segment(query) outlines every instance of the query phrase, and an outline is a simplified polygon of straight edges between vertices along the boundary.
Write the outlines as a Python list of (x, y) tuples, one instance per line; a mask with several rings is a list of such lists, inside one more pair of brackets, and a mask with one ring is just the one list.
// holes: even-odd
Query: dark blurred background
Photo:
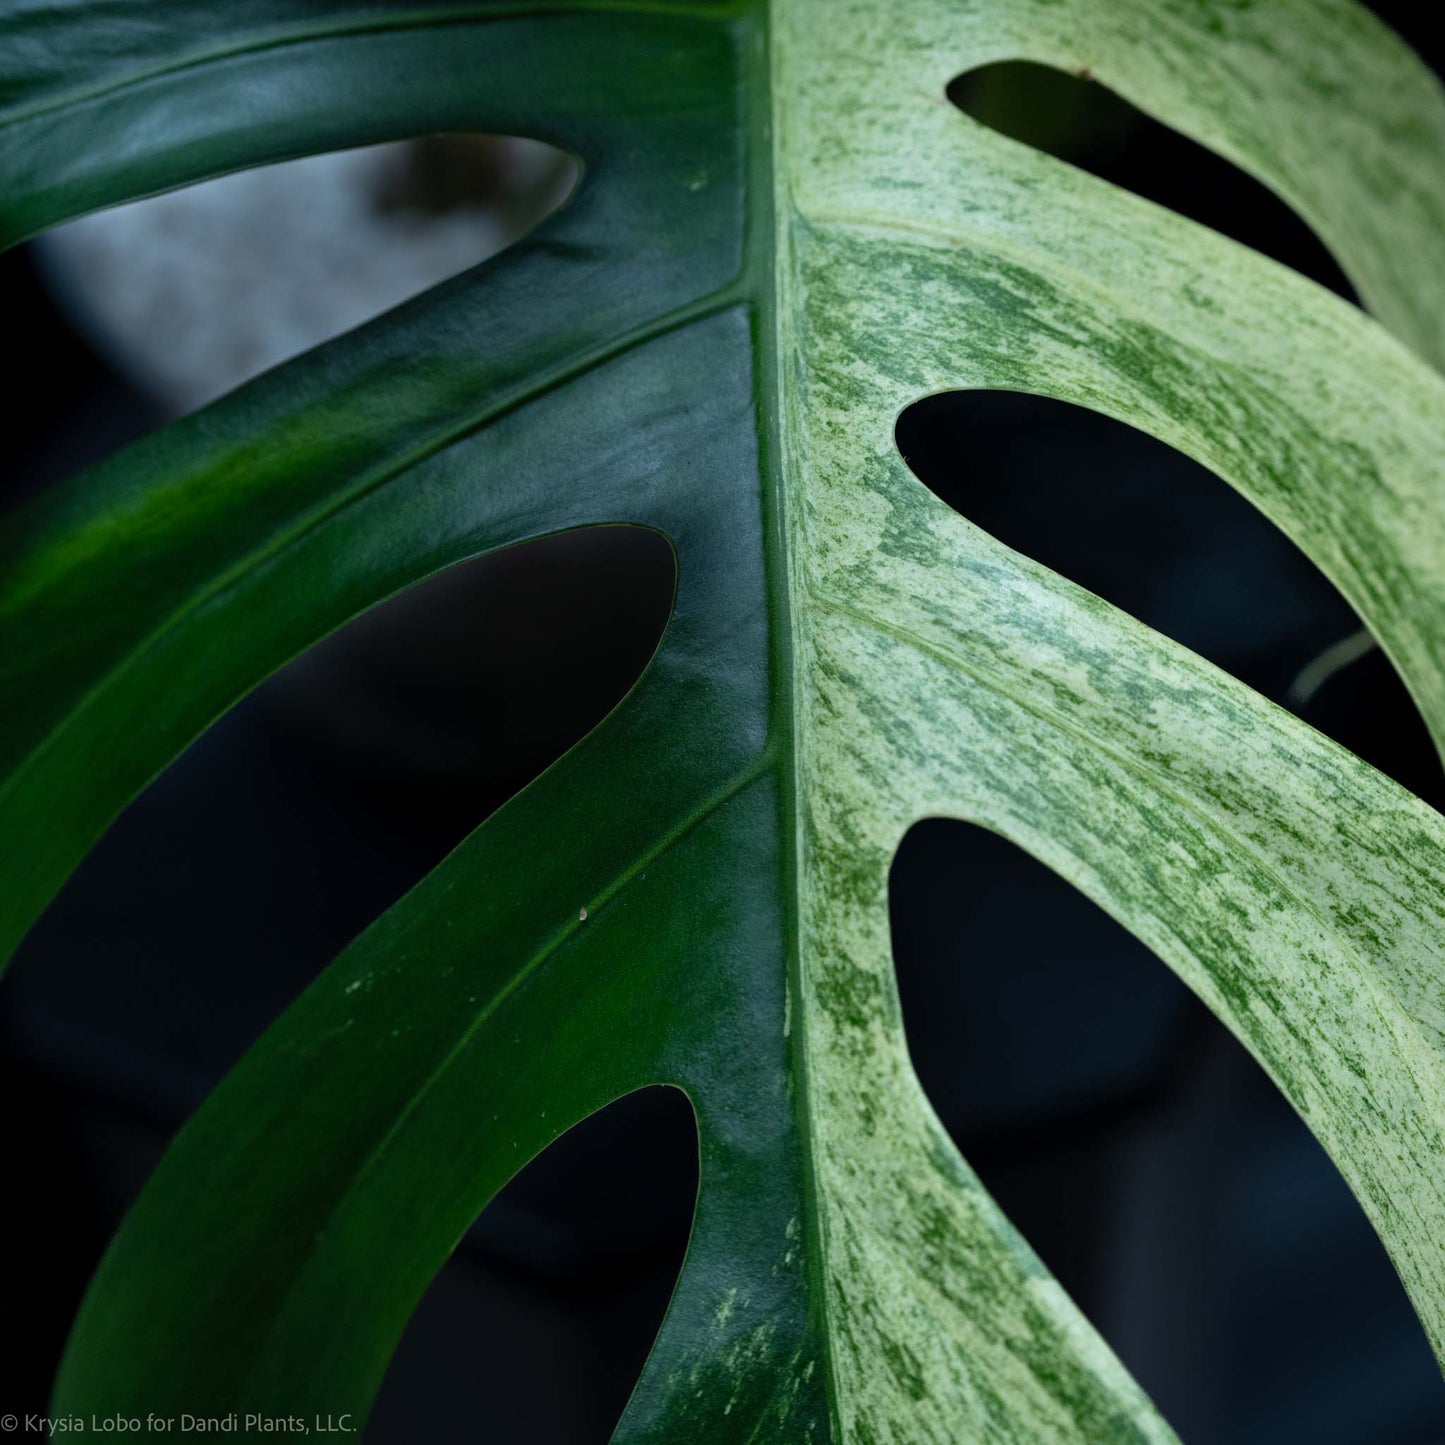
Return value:
[[(649, 532), (611, 526), (544, 540), (452, 570), (360, 619), (273, 678), (218, 724), (126, 811), (35, 929), (0, 989), (0, 1068), (9, 1187), (0, 1220), (11, 1342), (0, 1360), (5, 1409), (42, 1411), (65, 1332), (99, 1254), (172, 1134), (232, 1063), (329, 958), (474, 826), (601, 718), (639, 674), (665, 622), (673, 581), (670, 549)], [(1257, 1066), (1163, 965), (1066, 884), (1001, 840), (955, 821), (928, 820), (904, 839), (890, 881), (894, 943), (910, 1046), (933, 1105), (996, 1197), (1191, 1445), (1445, 1441), (1445, 1386), (1388, 1260), (1336, 1171)], [(566, 195), (571, 164), (540, 145), (439, 136), (260, 171), (87, 220), (0, 261), (0, 305), (28, 360), (13, 380), (5, 507), (316, 341), (338, 332), (508, 243)], [(930, 397), (899, 418), (898, 445), (922, 480), (973, 521), (1223, 666), (1439, 805), (1441, 773), (1409, 698), (1348, 607), (1292, 545), (1229, 488), (1161, 443), (1084, 410), (1007, 393)], [(696, 1184), (694, 1125), (682, 1096), (660, 1088), (627, 1098), (562, 1138), (486, 1210), (424, 1299), (387, 1378), (368, 1440), (605, 1441), (649, 1347), (683, 1256)], [(951, 98), (979, 118), (1241, 239), (1348, 296), (1348, 285), (1310, 232), (1256, 183), (1084, 81), (1005, 64), (960, 79)], [(1437, 66), (1440, 53), (1419, 6), (1374, 6)]]

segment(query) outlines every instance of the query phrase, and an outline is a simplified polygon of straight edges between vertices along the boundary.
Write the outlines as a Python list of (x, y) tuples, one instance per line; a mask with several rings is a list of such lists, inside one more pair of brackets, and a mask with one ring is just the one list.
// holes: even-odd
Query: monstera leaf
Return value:
[[(903, 831), (929, 813), (975, 820), (1042, 858), (1156, 950), (1243, 1039), (1327, 1146), (1386, 1244), (1437, 1350), (1445, 1343), (1444, 823), (1416, 798), (1204, 662), (974, 528), (916, 482), (892, 440), (901, 408), (940, 388), (1012, 387), (1092, 406), (1165, 439), (1238, 487), (1317, 560), (1391, 655), (1439, 739), (1445, 725), (1445, 273), (1445, 100), (1395, 38), (1347, 0), (1000, 0), (438, 1), (10, 0), (0, 13), (0, 213), (9, 242), (85, 211), (293, 155), (443, 130), (535, 135), (577, 154), (584, 176), (571, 202), (527, 243), (119, 454), (9, 521), (3, 553), (3, 922), (9, 947), (127, 799), (248, 688), (360, 610), (457, 561), (558, 529), (626, 522), (663, 532), (677, 552), (676, 606), (653, 663), (617, 711), (354, 941), (260, 1042), (179, 1136), (107, 1255), (76, 1324), (56, 1398), (68, 1410), (365, 1412), (413, 1305), (481, 1206), (554, 1136), (616, 1096), (654, 1082), (685, 1089), (698, 1119), (702, 1176), (691, 1245), (662, 1330), (616, 1435), (619, 1440), (1108, 1441), (1171, 1439), (1169, 1429), (980, 1187), (921, 1096), (906, 1054), (888, 951), (885, 875)], [(960, 71), (1013, 57), (1086, 73), (1268, 182), (1319, 231), (1379, 321), (1256, 254), (973, 123), (944, 99)]]

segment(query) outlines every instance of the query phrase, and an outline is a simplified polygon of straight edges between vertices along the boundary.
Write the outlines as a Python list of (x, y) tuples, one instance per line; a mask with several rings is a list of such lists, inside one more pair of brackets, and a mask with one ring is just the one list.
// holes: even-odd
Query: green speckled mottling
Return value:
[[(1340, 125), (1357, 126), (1359, 68), (1400, 62), (1369, 24), (1335, 6), (1232, 8), (1095, 4), (921, 3), (899, 8), (805, 0), (790, 6), (779, 49), (780, 351), (799, 358), (784, 405), (800, 766), (801, 1028), (825, 1251), (836, 1406), (845, 1439), (892, 1441), (1164, 1440), (1170, 1433), (984, 1195), (920, 1095), (907, 1061), (887, 954), (887, 867), (909, 824), (934, 813), (970, 819), (1015, 840), (1093, 897), (1166, 959), (1260, 1058), (1340, 1164), (1393, 1256), (1439, 1350), (1445, 1290), (1438, 1246), (1445, 1200), (1441, 824), (1433, 812), (1226, 677), (970, 527), (915, 482), (892, 448), (893, 420), (917, 396), (952, 387), (1011, 387), (1093, 406), (1154, 433), (1215, 469), (1271, 515), (1332, 577), (1389, 649), (1440, 737), (1445, 734), (1445, 384), (1375, 322), (1257, 255), (989, 132), (939, 101), (953, 74), (993, 59), (1023, 57), (1091, 71), (1136, 102), (1260, 172), (1320, 226), (1374, 308), (1429, 357), (1443, 356), (1441, 114), (1381, 117), (1392, 166), (1337, 173), (1321, 143), (1318, 93), (1354, 72)], [(1436, 168), (1432, 184), (1388, 206), (1375, 188), (1411, 161)], [(1373, 37), (1365, 57), (1346, 39), (1310, 46), (1334, 22)]]

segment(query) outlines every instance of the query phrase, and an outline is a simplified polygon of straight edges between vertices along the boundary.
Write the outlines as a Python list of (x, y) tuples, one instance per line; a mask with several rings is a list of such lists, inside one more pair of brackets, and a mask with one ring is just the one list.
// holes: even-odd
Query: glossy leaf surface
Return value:
[[(1445, 384), (1429, 364), (1445, 355), (1445, 100), (1423, 68), (1376, 22), (1344, 0), (1242, 7), (1219, 0), (956, 0), (412, 5), (19, 0), (0, 11), (0, 234), (12, 242), (82, 212), (275, 158), (439, 130), (535, 135), (583, 159), (579, 193), (530, 241), (96, 466), (7, 523), (3, 548), (3, 919), (7, 951), (124, 802), (249, 687), (360, 610), (457, 561), (554, 530), (626, 521), (664, 532), (678, 553), (676, 609), (653, 664), (618, 710), (355, 941), (245, 1059), (180, 1136), (110, 1250), (78, 1320), (56, 1396), (65, 1411), (364, 1413), (415, 1302), (481, 1206), (570, 1123), (636, 1086), (677, 1083), (695, 1104), (702, 1160), (697, 1222), (675, 1297), (618, 1440), (1163, 1441), (1171, 1432), (976, 1182), (923, 1099), (906, 1056), (887, 944), (887, 866), (916, 818), (949, 813), (997, 829), (1061, 872), (1158, 952), (1248, 1044), (1331, 1152), (1390, 1250), (1438, 1353), (1445, 1341), (1441, 818), (1369, 767), (1192, 655), (971, 527), (917, 483), (893, 445), (894, 418), (920, 394), (970, 385), (1037, 391), (1113, 413), (1203, 461), (1256, 502), (1316, 560), (1373, 629), (1445, 739)], [(1006, 57), (1084, 70), (1270, 183), (1316, 227), (1385, 326), (1268, 260), (972, 123), (943, 99), (955, 74)]]

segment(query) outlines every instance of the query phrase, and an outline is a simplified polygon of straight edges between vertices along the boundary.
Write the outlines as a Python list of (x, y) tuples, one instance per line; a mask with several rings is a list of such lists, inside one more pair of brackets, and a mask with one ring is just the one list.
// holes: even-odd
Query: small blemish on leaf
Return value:
[(585, 922), (588, 918), (588, 909), (584, 906), (579, 909), (579, 922)]

